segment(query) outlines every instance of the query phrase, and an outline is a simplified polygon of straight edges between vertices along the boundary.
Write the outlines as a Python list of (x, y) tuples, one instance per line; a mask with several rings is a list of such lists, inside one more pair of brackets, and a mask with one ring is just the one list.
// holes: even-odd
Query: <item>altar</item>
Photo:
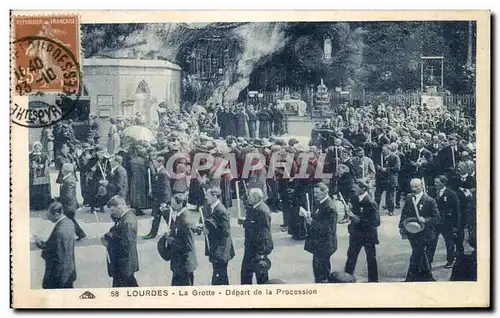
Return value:
[(285, 100), (279, 100), (277, 101), (278, 107), (282, 107), (283, 110), (289, 115), (295, 115), (300, 117), (305, 116), (307, 116), (307, 106), (306, 102), (303, 101), (298, 99), (287, 99)]

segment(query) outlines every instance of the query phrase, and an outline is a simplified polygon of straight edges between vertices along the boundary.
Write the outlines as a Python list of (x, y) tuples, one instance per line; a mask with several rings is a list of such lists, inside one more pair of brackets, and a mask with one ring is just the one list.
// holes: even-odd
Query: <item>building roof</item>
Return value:
[(119, 58), (121, 59), (113, 58), (107, 58), (91, 57), (93, 58), (83, 59), (83, 66), (97, 66), (108, 67), (112, 66), (119, 67), (142, 67), (159, 68), (163, 68), (181, 71), (181, 67), (171, 62), (163, 60), (150, 60), (127, 58)]

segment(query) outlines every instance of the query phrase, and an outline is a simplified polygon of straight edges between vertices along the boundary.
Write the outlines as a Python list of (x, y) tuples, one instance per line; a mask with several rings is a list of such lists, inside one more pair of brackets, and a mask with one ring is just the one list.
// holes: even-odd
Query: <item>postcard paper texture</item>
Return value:
[(11, 11), (11, 53), (10, 58), (12, 307), (17, 308), (339, 308), (490, 307), (490, 12), (481, 11)]

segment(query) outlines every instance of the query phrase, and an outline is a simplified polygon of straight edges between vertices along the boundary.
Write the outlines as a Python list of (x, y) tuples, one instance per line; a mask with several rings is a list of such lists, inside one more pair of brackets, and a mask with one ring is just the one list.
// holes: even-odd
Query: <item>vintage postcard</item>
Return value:
[(11, 221), (12, 307), (17, 308), (343, 308), (490, 307), (490, 11), (11, 11), (11, 150)]

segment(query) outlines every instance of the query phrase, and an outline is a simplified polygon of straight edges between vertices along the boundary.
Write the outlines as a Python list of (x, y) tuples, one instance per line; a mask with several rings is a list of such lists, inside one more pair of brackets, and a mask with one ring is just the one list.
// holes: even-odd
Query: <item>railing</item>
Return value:
[[(407, 107), (415, 105), (420, 105), (421, 101), (421, 96), (419, 92), (393, 93), (365, 91), (364, 93), (356, 94), (342, 94), (332, 89), (329, 92), (331, 108), (334, 109), (339, 105), (346, 102), (355, 105), (361, 106), (371, 104), (375, 106), (381, 103), (388, 105), (397, 105)], [(454, 94), (452, 95), (445, 95), (443, 98), (444, 105), (452, 109), (460, 108), (474, 112), (476, 103), (476, 99), (475, 95), (467, 94)], [(282, 100), (285, 95), (281, 90), (280, 92), (263, 92), (261, 99), (256, 97), (248, 101), (255, 105), (266, 105), (277, 102), (277, 100)], [(311, 99), (316, 97), (311, 95), (310, 90), (304, 90), (301, 92), (293, 92), (289, 95), (300, 94), (300, 99), (306, 102), (307, 106), (311, 105)], [(325, 117), (321, 112), (313, 111), (313, 117)]]

